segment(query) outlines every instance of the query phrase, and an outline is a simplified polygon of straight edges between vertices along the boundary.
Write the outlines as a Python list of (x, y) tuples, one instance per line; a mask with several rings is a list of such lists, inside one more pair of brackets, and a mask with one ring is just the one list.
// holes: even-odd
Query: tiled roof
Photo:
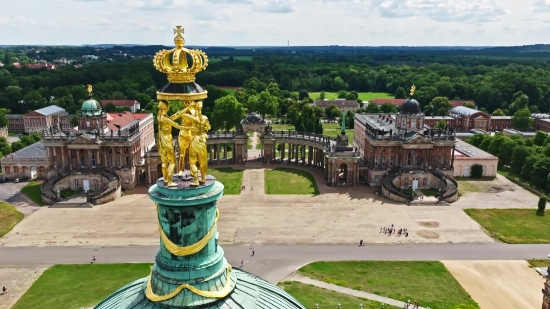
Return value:
[[(46, 158), (46, 152), (43, 141), (40, 141), (19, 150), (12, 154), (14, 159), (15, 158), (28, 159), (33, 159)], [(11, 155), (6, 156), (11, 158)]]
[(126, 113), (119, 113), (121, 114), (113, 113), (109, 113), (107, 119), (107, 125), (110, 131), (118, 131), (118, 129), (115, 125), (121, 126), (119, 127), (122, 128), (126, 126), (135, 121), (138, 121), (144, 118), (150, 114), (143, 113), (135, 114), (128, 112), (124, 112)]
[[(398, 106), (398, 105), (402, 105), (406, 99), (371, 99), (372, 102), (378, 104), (376, 105), (390, 104)], [(451, 100), (449, 101), (454, 107), (463, 106), (465, 102), (466, 103), (471, 103), (475, 105), (475, 101), (469, 100)]]
[(325, 106), (334, 105), (338, 107), (359, 107), (359, 103), (357, 101), (353, 100), (317, 100), (314, 102), (315, 106)]
[(65, 111), (64, 109), (55, 105), (52, 105), (50, 106), (36, 110), (35, 112), (39, 113), (45, 116), (47, 116), (58, 112)]
[(450, 110), (449, 113), (452, 116), (470, 116), (476, 113), (483, 113), (478, 110), (470, 108), (463, 106), (457, 106)]
[(102, 105), (104, 106), (109, 103), (113, 103), (116, 106), (133, 106), (137, 104), (141, 104), (138, 101), (134, 100), (101, 100)]

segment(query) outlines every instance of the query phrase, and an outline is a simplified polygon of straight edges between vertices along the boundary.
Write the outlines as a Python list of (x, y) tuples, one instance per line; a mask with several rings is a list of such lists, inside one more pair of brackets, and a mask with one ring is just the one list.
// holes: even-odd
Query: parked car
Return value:
[(20, 182), (19, 178), (15, 178), (14, 181), (14, 183), (16, 183)]

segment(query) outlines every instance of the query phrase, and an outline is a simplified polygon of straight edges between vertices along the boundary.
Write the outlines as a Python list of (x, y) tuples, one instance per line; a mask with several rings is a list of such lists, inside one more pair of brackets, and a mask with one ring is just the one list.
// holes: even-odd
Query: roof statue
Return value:
[(92, 85), (87, 85), (87, 91), (90, 97), (92, 97), (92, 89), (93, 91)]
[(416, 86), (413, 84), (410, 91), (410, 97), (413, 97), (414, 93), (416, 89)]
[[(182, 35), (184, 32), (183, 26), (177, 26), (173, 33), (176, 34), (174, 41), (176, 48), (169, 50), (162, 50), (156, 53), (153, 62), (156, 69), (161, 72), (167, 74), (170, 83), (189, 83), (195, 81), (195, 75), (199, 72), (205, 70), (208, 64), (208, 59), (205, 53), (200, 50), (190, 50), (183, 47), (185, 40)], [(187, 58), (189, 56), (193, 62), (189, 65)]]
[[(177, 308), (224, 309), (246, 308), (305, 309), (297, 300), (283, 290), (252, 274), (231, 266), (224, 256), (224, 251), (219, 245), (217, 225), (220, 213), (216, 205), (224, 192), (224, 185), (207, 173), (207, 131), (211, 129), (207, 117), (201, 114), (202, 103), (196, 96), (206, 97), (206, 93), (194, 81), (194, 74), (206, 67), (206, 55), (199, 51), (183, 50), (183, 29), (178, 26), (175, 31), (177, 48), (170, 51), (161, 51), (155, 57), (155, 67), (168, 74), (170, 83), (157, 92), (159, 102), (159, 135), (157, 147), (162, 160), (163, 177), (149, 188), (149, 197), (156, 205), (158, 230), (160, 238), (160, 247), (149, 275), (128, 284), (113, 293), (95, 307), (95, 309), (173, 309)], [(175, 162), (172, 134), (172, 127), (180, 128), (179, 145), (186, 144), (183, 154), (189, 153), (190, 176), (186, 173), (174, 174)], [(167, 114), (170, 102), (162, 97), (180, 98), (185, 102), (185, 108), (170, 116)], [(187, 63), (184, 53), (190, 54), (194, 62), (190, 67)], [(173, 55), (172, 63), (168, 60)]]

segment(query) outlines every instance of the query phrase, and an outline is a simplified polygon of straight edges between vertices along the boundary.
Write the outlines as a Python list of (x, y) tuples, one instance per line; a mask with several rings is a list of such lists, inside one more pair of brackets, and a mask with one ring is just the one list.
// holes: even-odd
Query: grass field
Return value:
[(526, 261), (530, 264), (531, 267), (546, 267), (550, 266), (550, 259), (546, 259), (542, 260), (530, 260)]
[(40, 309), (78, 308), (94, 306), (106, 297), (118, 289), (134, 280), (147, 276), (150, 271), (150, 264), (84, 264), (80, 265), (56, 265), (46, 270), (42, 275), (27, 291), (11, 309), (42, 308)]
[(216, 179), (224, 185), (224, 194), (232, 195), (236, 195), (240, 194), (242, 185), (243, 174), (243, 170), (236, 170), (232, 168), (215, 168), (213, 169), (209, 169), (208, 173), (215, 177)]
[(13, 227), (23, 219), (24, 215), (20, 212), (12, 205), (4, 202), (0, 202), (0, 238), (6, 234), (13, 229)]
[[(341, 126), (337, 123), (322, 123), (323, 131), (323, 135), (334, 137), (340, 134), (341, 130)], [(346, 129), (346, 134), (348, 137), (348, 143), (353, 146), (354, 134), (354, 130), (352, 129)]]
[(65, 189), (60, 191), (60, 195), (64, 196), (66, 198), (70, 198), (76, 195), (82, 191), (78, 191), (70, 189)]
[(494, 238), (506, 243), (517, 244), (545, 244), (550, 243), (550, 215), (542, 216), (538, 216), (535, 209), (466, 209), (465, 212), (492, 234), (494, 234)]
[(241, 87), (230, 87), (218, 86), (219, 89), (226, 91), (231, 94), (234, 95), (236, 90), (240, 88)]
[(266, 170), (264, 174), (265, 180), (265, 194), (304, 194), (308, 195), (315, 194), (319, 194), (319, 190), (312, 174), (304, 171), (286, 168), (277, 168), (274, 170)]
[(345, 262), (316, 262), (305, 266), (299, 269), (300, 274), (319, 280), (357, 290), (368, 292), (398, 300), (405, 301), (409, 299), (418, 301), (421, 306), (442, 309), (478, 309), (477, 305), (448, 271), (442, 263), (434, 261), (347, 261)]
[(460, 194), (469, 193), (481, 192), (480, 188), (469, 178), (455, 178), (455, 179), (458, 183), (458, 190)]
[[(373, 99), (393, 99), (394, 95), (389, 94), (380, 92), (358, 92), (359, 99), (365, 102), (369, 101)], [(335, 92), (325, 92), (325, 98), (330, 100), (331, 99), (336, 99), (339, 93)], [(314, 99), (315, 100), (319, 99), (320, 93), (321, 92), (310, 92), (309, 94), (310, 98)]]
[(44, 206), (46, 204), (42, 201), (41, 188), (42, 182), (36, 181), (32, 181), (27, 184), (21, 189), (21, 192), (28, 196), (33, 202), (40, 206)]
[[(341, 308), (348, 308), (353, 309), (358, 308), (361, 303), (364, 309), (380, 309), (381, 303), (340, 293), (298, 282), (292, 281), (285, 281), (277, 285), (293, 296), (304, 306), (309, 309), (314, 309), (317, 303), (319, 304), (319, 308), (337, 308), (338, 304), (341, 304)], [(385, 309), (393, 309), (398, 307), (385, 305)]]

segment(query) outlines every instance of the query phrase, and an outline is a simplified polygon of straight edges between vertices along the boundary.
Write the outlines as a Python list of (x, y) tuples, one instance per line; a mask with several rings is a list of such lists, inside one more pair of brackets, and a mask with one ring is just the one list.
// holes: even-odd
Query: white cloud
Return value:
[(294, 11), (293, 5), (295, 1), (291, 0), (257, 0), (252, 9), (257, 12), (272, 13), (290, 13)]
[(533, 12), (535, 13), (539, 13), (550, 12), (550, 0), (535, 0), (533, 4)]
[(33, 20), (28, 18), (28, 17), (20, 15), (10, 15), (12, 16), (4, 17), (0, 16), (0, 25), (18, 26), (33, 25), (37, 23)]

